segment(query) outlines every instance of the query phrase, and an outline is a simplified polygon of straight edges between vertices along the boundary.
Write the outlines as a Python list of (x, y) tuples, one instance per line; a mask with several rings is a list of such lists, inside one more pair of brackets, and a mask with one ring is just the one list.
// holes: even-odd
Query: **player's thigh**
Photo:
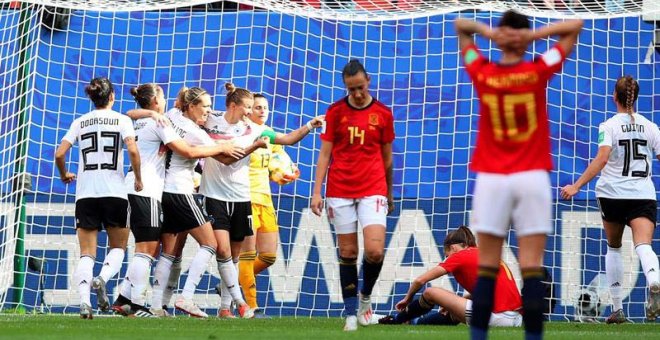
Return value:
[(212, 226), (209, 221), (197, 227), (193, 228), (189, 230), (189, 234), (198, 242), (200, 246), (205, 246), (209, 247), (213, 249), (217, 249), (217, 242), (214, 235)]
[(653, 240), (653, 236), (657, 220), (657, 202), (654, 200), (634, 200), (638, 203), (633, 205), (627, 218), (627, 224), (631, 227), (632, 231), (633, 241), (635, 245), (642, 244), (651, 244)]
[(364, 227), (363, 230), (364, 255), (368, 258), (367, 259), (373, 263), (378, 263), (382, 261), (384, 256), (386, 230), (385, 226), (377, 224), (373, 224)]
[(550, 181), (548, 172), (544, 170), (529, 171), (521, 172), (510, 175), (510, 185), (514, 192), (513, 199), (515, 203), (512, 214), (512, 223), (518, 236), (538, 234), (549, 234), (553, 232), (553, 227), (551, 214), (552, 210), (552, 198)]
[(96, 256), (98, 230), (96, 229), (77, 228), (76, 231), (78, 240), (80, 247), (80, 255), (86, 255), (94, 257)]
[(253, 236), (248, 236), (244, 238), (243, 242), (241, 243), (241, 247), (240, 252), (245, 252), (252, 251), (256, 250), (256, 244), (257, 236), (255, 235), (251, 235)]
[(256, 235), (256, 249), (258, 253), (276, 253), (277, 251), (279, 236), (279, 232), (258, 232)]
[(423, 294), (424, 297), (427, 301), (445, 308), (452, 315), (455, 320), (462, 322), (466, 322), (466, 307), (467, 299), (459, 296), (454, 293), (439, 287), (432, 287), (426, 289)]
[(513, 192), (510, 187), (508, 175), (485, 173), (478, 173), (476, 179), (474, 195), (472, 202), (472, 209), (470, 226), (475, 232), (489, 234), (504, 237), (508, 235), (513, 205)]
[(108, 236), (108, 246), (111, 248), (120, 248), (125, 249), (128, 242), (128, 238), (130, 233), (128, 228), (124, 227), (110, 227), (106, 229)]
[(621, 243), (626, 223), (626, 217), (628, 213), (628, 208), (629, 204), (628, 200), (615, 199), (599, 197), (597, 200), (607, 240), (609, 246), (616, 248), (621, 247)]
[(334, 226), (336, 234), (348, 234), (357, 233), (358, 221), (357, 208), (357, 204), (355, 199), (328, 197), (326, 200), (327, 213), (329, 221)]
[(229, 229), (214, 229), (213, 231), (217, 246), (217, 257), (220, 259), (225, 259), (231, 256), (231, 249), (229, 233)]
[(519, 265), (521, 269), (538, 268), (542, 266), (547, 236), (546, 234), (532, 234), (528, 235), (518, 236), (519, 252)]

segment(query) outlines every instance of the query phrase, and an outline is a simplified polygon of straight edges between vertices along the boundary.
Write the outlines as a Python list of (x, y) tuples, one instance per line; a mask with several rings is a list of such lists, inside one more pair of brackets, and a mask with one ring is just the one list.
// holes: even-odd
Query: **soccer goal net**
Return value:
[[(95, 76), (106, 76), (114, 83), (117, 100), (113, 108), (121, 113), (136, 107), (128, 89), (142, 83), (155, 82), (164, 87), (170, 108), (180, 87), (201, 86), (212, 94), (214, 109), (224, 110), (225, 81), (266, 96), (272, 111), (269, 124), (282, 133), (295, 129), (345, 95), (340, 69), (353, 57), (362, 61), (371, 76), (371, 93), (393, 110), (395, 120), (394, 165), (395, 212), (388, 218), (385, 263), (372, 297), (376, 314), (390, 314), (413, 278), (444, 259), (441, 244), (447, 232), (469, 222), (474, 176), (467, 170), (477, 128), (478, 104), (475, 92), (460, 60), (453, 20), (462, 17), (495, 24), (503, 11), (512, 7), (530, 16), (534, 27), (576, 16), (585, 19), (585, 28), (561, 72), (551, 80), (547, 94), (555, 169), (552, 173), (555, 231), (549, 238), (544, 262), (554, 281), (552, 319), (573, 319), (578, 298), (589, 290), (605, 307), (610, 303), (606, 288), (602, 287), (606, 244), (591, 182), (572, 202), (558, 199), (558, 188), (577, 179), (597, 152), (597, 126), (616, 110), (612, 98), (615, 79), (627, 73), (638, 79), (641, 89), (636, 111), (657, 122), (660, 73), (655, 20), (660, 20), (658, 1), (604, 0), (485, 1), (411, 0), (271, 0), (212, 3), (207, 1), (158, 0), (132, 1), (0, 1), (0, 310), (19, 309), (40, 312), (76, 312), (80, 302), (71, 278), (79, 256), (74, 219), (75, 186), (62, 184), (54, 164), (54, 151), (74, 118), (93, 109), (83, 87)], [(275, 264), (257, 278), (258, 303), (269, 315), (340, 316), (342, 308), (335, 236), (326, 218), (316, 218), (308, 209), (314, 169), (320, 144), (319, 135), (310, 135), (297, 145), (285, 148), (302, 171), (299, 180), (285, 186), (273, 185), (273, 197), (278, 215), (280, 243)], [(624, 309), (630, 318), (642, 320), (646, 298), (645, 281), (626, 229), (623, 250), (626, 271)], [(201, 308), (216, 309), (220, 302), (214, 288), (220, 279), (215, 265), (210, 263), (194, 297)], [(516, 276), (518, 271), (515, 235), (509, 237), (504, 257)], [(112, 300), (134, 250), (131, 239), (122, 271), (107, 284)], [(98, 273), (108, 247), (105, 234), (101, 232), (95, 269)], [(181, 283), (197, 244), (191, 240), (185, 247)], [(547, 50), (555, 40), (536, 42), (527, 53), (529, 58)], [(432, 284), (460, 292), (454, 279), (442, 278)], [(476, 40), (491, 59), (500, 53), (485, 40)], [(69, 160), (71, 170), (76, 170), (78, 162), (75, 150)]]

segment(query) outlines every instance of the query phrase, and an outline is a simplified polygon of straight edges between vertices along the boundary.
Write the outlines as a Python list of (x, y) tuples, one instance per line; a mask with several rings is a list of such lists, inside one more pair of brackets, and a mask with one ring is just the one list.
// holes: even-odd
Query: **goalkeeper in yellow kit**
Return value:
[[(251, 154), (249, 170), (252, 208), (252, 224), (255, 236), (247, 236), (243, 243), (239, 257), (239, 282), (241, 286), (247, 303), (255, 312), (256, 318), (263, 314), (258, 308), (256, 297), (256, 275), (273, 264), (276, 259), (279, 233), (274, 206), (271, 195), (269, 165), (274, 157), (289, 159), (281, 145), (269, 144), (268, 148), (261, 149)], [(269, 113), (268, 101), (263, 95), (255, 94), (252, 112), (249, 116), (253, 123), (260, 125), (264, 125), (268, 119)], [(278, 182), (281, 184), (290, 183), (298, 177), (299, 172), (295, 172), (291, 175), (285, 175), (283, 179)], [(307, 123), (306, 127), (310, 130), (322, 126), (316, 122), (323, 119), (322, 115)], [(272, 131), (272, 127), (265, 128)]]

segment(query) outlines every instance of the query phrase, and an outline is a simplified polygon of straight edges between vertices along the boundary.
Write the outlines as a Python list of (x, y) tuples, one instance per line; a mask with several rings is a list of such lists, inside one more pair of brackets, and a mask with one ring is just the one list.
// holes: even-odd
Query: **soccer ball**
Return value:
[(592, 287), (583, 287), (580, 291), (578, 298), (575, 304), (575, 317), (577, 321), (593, 323), (597, 322), (596, 318), (600, 316), (604, 310), (604, 306), (601, 302), (598, 292)]
[(300, 176), (300, 172), (298, 168), (295, 163), (293, 163), (289, 156), (285, 153), (276, 153), (272, 155), (269, 164), (269, 168), (270, 180), (280, 185), (288, 184), (294, 181)]

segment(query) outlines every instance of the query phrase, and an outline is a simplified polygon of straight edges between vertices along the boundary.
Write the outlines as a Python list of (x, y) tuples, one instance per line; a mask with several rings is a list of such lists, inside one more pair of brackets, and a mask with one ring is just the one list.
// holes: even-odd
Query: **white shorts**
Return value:
[[(506, 311), (504, 312), (496, 313), (492, 313), (489, 322), (489, 326), (494, 327), (521, 327), (523, 320), (522, 316), (519, 312), (515, 311)], [(466, 323), (470, 325), (471, 316), (472, 312), (472, 300), (468, 299), (466, 303), (465, 309)]]
[(334, 225), (337, 234), (345, 234), (356, 233), (358, 230), (358, 223), (363, 228), (370, 225), (381, 225), (385, 228), (388, 209), (388, 203), (386, 197), (379, 195), (375, 195), (357, 199), (353, 199), (330, 197), (326, 199), (327, 212), (330, 223)]
[(506, 238), (511, 224), (516, 231), (517, 236), (524, 236), (538, 234), (549, 234), (554, 230), (551, 219), (552, 197), (548, 172), (543, 170), (528, 171), (510, 174), (477, 173), (471, 218), (471, 228), (475, 231)]

